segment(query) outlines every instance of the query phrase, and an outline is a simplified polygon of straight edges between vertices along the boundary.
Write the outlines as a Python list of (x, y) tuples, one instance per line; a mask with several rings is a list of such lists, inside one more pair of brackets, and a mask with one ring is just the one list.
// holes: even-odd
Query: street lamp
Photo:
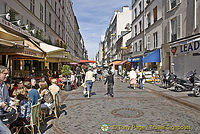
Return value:
[(29, 31), (33, 34), (35, 34), (35, 29)]
[(28, 27), (28, 24), (20, 27), (23, 28), (28, 29), (29, 25)]
[(0, 17), (5, 16), (6, 19), (9, 20), (10, 20), (10, 13), (6, 13), (4, 14), (0, 14)]
[(19, 27), (21, 24), (21, 20), (16, 20), (18, 21), (12, 21), (12, 23), (16, 23)]

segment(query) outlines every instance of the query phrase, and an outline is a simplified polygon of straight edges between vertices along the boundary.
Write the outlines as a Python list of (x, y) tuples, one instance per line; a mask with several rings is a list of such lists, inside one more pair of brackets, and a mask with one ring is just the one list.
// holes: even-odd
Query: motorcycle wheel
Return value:
[(194, 96), (199, 97), (200, 97), (200, 88), (194, 88), (194, 92), (193, 90), (194, 94)]
[(182, 91), (182, 88), (178, 86), (175, 86), (175, 91), (178, 92)]

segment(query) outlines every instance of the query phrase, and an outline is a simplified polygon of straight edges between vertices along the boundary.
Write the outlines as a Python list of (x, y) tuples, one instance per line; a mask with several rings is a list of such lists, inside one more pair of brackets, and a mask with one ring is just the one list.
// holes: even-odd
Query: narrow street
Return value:
[[(145, 84), (144, 90), (137, 89), (135, 90), (128, 88), (128, 83), (122, 83), (117, 77), (115, 80), (114, 98), (103, 95), (106, 93), (106, 87), (103, 83), (98, 81), (94, 83), (93, 88), (93, 96), (89, 99), (84, 97), (80, 88), (76, 90), (67, 92), (62, 91), (61, 99), (61, 103), (62, 113), (59, 120), (54, 119), (48, 123), (47, 129), (44, 133), (67, 134), (92, 134), (115, 133), (119, 134), (142, 133), (148, 134), (157, 133), (174, 133), (178, 134), (189, 133), (198, 134), (200, 131), (200, 103), (199, 98), (193, 97), (190, 92), (182, 92), (178, 93), (165, 89), (161, 89), (157, 86), (150, 84)], [(106, 128), (104, 131), (100, 128)], [(108, 125), (108, 131), (106, 126), (105, 124)], [(104, 123), (104, 127), (102, 126)]]

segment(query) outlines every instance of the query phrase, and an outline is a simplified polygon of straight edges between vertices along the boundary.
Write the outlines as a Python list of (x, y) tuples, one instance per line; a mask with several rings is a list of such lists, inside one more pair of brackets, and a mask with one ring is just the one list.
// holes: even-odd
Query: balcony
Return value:
[(172, 34), (171, 37), (171, 41), (176, 41), (177, 39), (177, 34)]

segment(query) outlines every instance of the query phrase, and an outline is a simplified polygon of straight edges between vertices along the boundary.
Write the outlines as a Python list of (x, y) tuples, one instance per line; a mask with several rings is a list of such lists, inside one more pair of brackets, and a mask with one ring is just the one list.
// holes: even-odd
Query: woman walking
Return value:
[(89, 67), (88, 72), (87, 70), (85, 78), (87, 91), (88, 98), (90, 98), (90, 94), (92, 87), (93, 82), (95, 78), (94, 79), (94, 74), (91, 67)]
[(130, 87), (131, 89), (133, 84), (133, 89), (135, 89), (136, 81), (137, 75), (134, 69), (135, 68), (131, 68), (130, 75)]

